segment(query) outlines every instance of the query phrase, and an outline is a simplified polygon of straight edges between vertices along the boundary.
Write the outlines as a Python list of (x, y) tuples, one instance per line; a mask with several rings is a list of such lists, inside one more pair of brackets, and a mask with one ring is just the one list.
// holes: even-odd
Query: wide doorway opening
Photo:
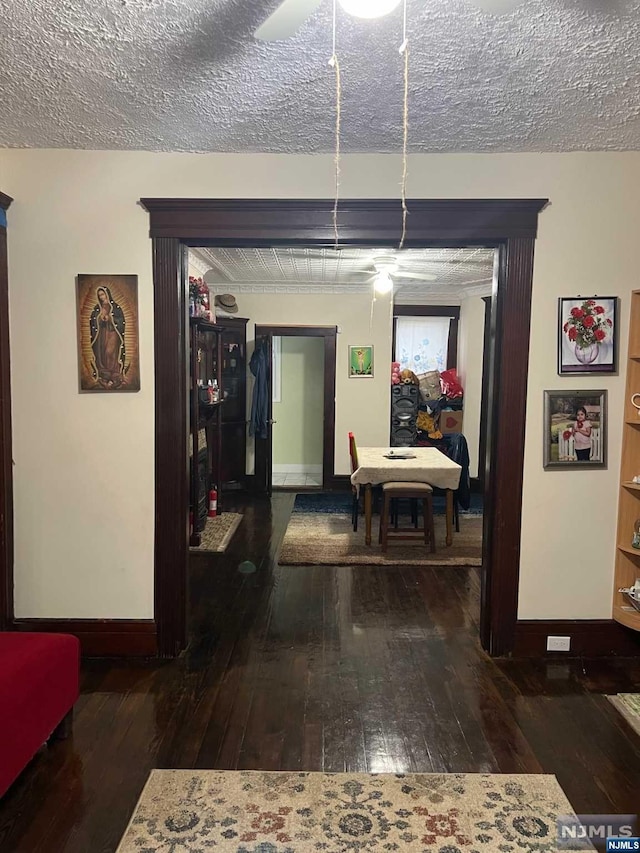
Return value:
[[(154, 263), (156, 370), (156, 613), (160, 654), (172, 657), (186, 642), (186, 577), (188, 537), (188, 381), (185, 322), (186, 276), (189, 246), (322, 248), (335, 245), (334, 204), (328, 200), (306, 201), (143, 199), (142, 203), (150, 213)], [(517, 615), (518, 580), (528, 359), (529, 317), (537, 217), (547, 200), (518, 199), (512, 200), (413, 200), (406, 248), (479, 247), (498, 250), (497, 273), (492, 297), (492, 328), (488, 378), (487, 455), (484, 508), (480, 631), (483, 646), (496, 656), (513, 650)], [(397, 202), (380, 200), (345, 200), (341, 206), (340, 247), (398, 249), (401, 210)], [(354, 383), (351, 404), (357, 406), (360, 397), (349, 371), (347, 380)], [(361, 339), (355, 343), (368, 359), (367, 343)], [(343, 445), (336, 442), (336, 464)], [(384, 410), (389, 408), (387, 385)], [(343, 366), (352, 371), (351, 358)], [(358, 383), (372, 381), (360, 376)], [(391, 359), (390, 339), (387, 364)]]
[[(213, 247), (189, 248), (189, 277), (206, 290), (212, 326), (222, 329), (221, 421), (224, 426), (242, 388), (246, 388), (246, 425), (242, 448), (224, 431), (213, 431), (212, 482), (221, 484), (217, 510), (223, 517), (206, 524), (226, 531), (224, 516), (230, 509), (246, 518), (252, 507), (235, 501), (221, 469), (243, 468), (247, 496), (293, 493), (290, 515), (279, 538), (275, 532), (271, 547), (280, 566), (355, 566), (364, 565), (454, 568), (466, 574), (470, 610), (479, 621), (485, 497), (484, 492), (486, 454), (481, 447), (482, 417), (488, 410), (488, 389), (483, 386), (483, 365), (488, 365), (492, 342), (491, 318), (497, 284), (498, 251), (489, 247), (392, 249), (369, 245), (348, 248), (286, 247)], [(407, 480), (430, 487), (428, 504), (419, 495), (394, 498), (384, 510), (383, 483)], [(227, 359), (229, 323), (243, 329), (237, 358)], [(308, 325), (315, 318), (332, 325)], [(242, 540), (244, 527), (239, 526), (235, 539)], [(351, 483), (352, 476), (362, 476), (362, 483)]]

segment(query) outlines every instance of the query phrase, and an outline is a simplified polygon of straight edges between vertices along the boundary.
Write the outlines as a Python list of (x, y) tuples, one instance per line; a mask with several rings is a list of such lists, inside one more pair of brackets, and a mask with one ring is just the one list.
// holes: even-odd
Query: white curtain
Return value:
[(449, 336), (450, 318), (446, 317), (407, 317), (396, 318), (396, 355), (395, 360), (400, 362), (401, 369), (409, 369), (418, 375), (433, 370), (444, 371), (447, 366), (447, 357)]

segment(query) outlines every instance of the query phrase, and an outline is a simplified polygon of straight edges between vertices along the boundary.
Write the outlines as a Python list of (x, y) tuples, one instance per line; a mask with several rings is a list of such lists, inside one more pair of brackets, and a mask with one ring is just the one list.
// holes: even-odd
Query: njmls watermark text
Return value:
[[(559, 816), (557, 823), (557, 844), (558, 850), (579, 850), (608, 849), (607, 840), (612, 839), (632, 841), (638, 837), (638, 816), (630, 814), (624, 815), (604, 815), (584, 814), (576, 815)], [(640, 848), (632, 845), (628, 847), (622, 846), (618, 848), (612, 847), (610, 849), (628, 850), (640, 852)]]

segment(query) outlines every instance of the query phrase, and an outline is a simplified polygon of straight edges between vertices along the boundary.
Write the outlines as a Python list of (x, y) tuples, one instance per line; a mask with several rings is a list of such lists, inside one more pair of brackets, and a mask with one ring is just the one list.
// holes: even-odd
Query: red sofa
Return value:
[(53, 735), (64, 737), (68, 733), (72, 709), (79, 693), (79, 668), (80, 648), (78, 638), (69, 635), (38, 633), (0, 632), (0, 798), (42, 745)]

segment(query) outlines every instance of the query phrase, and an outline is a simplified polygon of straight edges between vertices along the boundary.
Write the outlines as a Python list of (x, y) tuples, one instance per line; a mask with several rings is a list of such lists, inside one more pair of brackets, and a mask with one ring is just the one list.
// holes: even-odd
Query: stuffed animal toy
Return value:
[(413, 371), (406, 369), (401, 371), (400, 375), (400, 379), (403, 384), (414, 385), (419, 386), (419, 381), (417, 377)]
[(397, 385), (401, 383), (400, 374), (400, 362), (392, 362), (391, 371), (391, 385)]
[(416, 425), (418, 430), (426, 432), (430, 439), (442, 439), (443, 435), (438, 428), (436, 421), (432, 414), (425, 411), (420, 411), (417, 417), (417, 421)]

